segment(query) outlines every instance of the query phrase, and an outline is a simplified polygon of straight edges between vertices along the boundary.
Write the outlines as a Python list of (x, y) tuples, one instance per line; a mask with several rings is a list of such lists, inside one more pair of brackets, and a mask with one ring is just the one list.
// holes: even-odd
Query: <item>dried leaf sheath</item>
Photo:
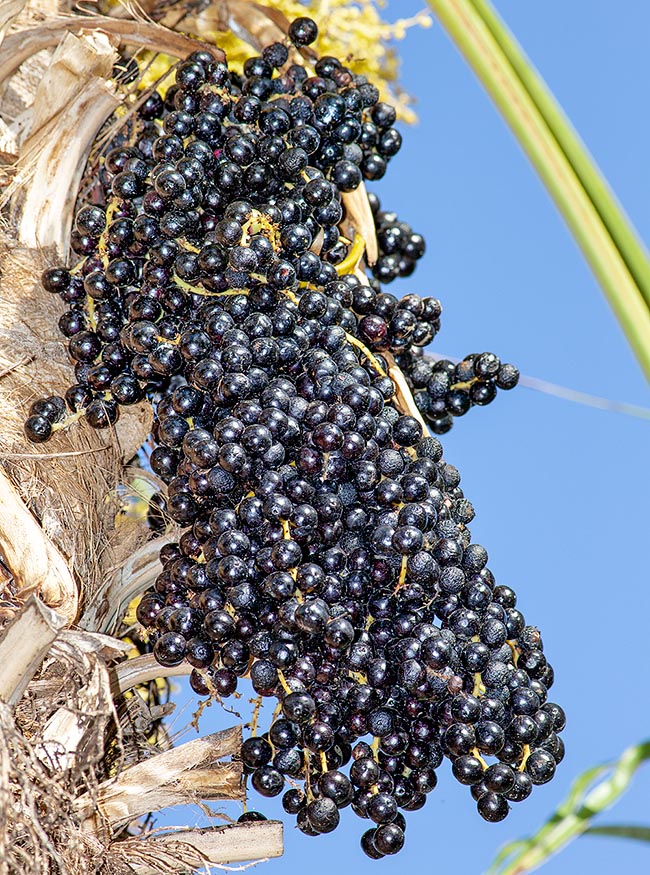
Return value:
[(54, 53), (49, 67), (38, 88), (32, 108), (29, 133), (22, 146), (15, 179), (9, 189), (8, 196), (13, 194), (11, 216), (18, 230), (18, 241), (35, 248), (55, 245), (61, 258), (66, 258), (77, 192), (90, 146), (100, 128), (122, 100), (107, 80), (117, 55), (109, 40), (102, 34), (78, 37), (68, 34)]
[[(57, 45), (67, 32), (102, 32), (115, 38), (120, 44), (141, 48), (147, 48), (181, 58), (185, 57), (197, 48), (196, 40), (155, 24), (146, 22), (118, 19), (102, 16), (84, 16), (82, 17), (59, 18), (48, 21), (40, 26), (32, 27), (8, 35), (0, 47), (0, 81), (4, 81), (17, 70), (24, 61), (38, 52)], [(212, 45), (205, 43), (200, 46), (206, 48), (219, 58), (223, 58), (223, 53)]]
[(0, 663), (5, 667), (0, 676), (0, 699), (12, 706), (17, 704), (35, 673), (39, 670), (42, 661), (59, 631), (65, 624), (65, 618), (44, 606), (39, 600), (31, 597), (13, 623), (6, 628), (0, 640)]
[(118, 856), (128, 849), (130, 867), (139, 875), (154, 875), (204, 866), (234, 863), (255, 859), (265, 859), (281, 856), (283, 847), (282, 838), (283, 828), (280, 822), (267, 821), (263, 823), (245, 823), (201, 830), (179, 830), (149, 837), (145, 840), (130, 840), (115, 846)]
[(117, 778), (100, 785), (93, 794), (85, 794), (76, 801), (78, 816), (92, 824), (98, 818), (109, 823), (115, 829), (144, 814), (177, 804), (183, 804), (192, 799), (244, 799), (241, 765), (235, 762), (221, 763), (222, 758), (237, 755), (241, 744), (241, 728), (237, 727), (209, 735), (160, 754), (153, 758), (123, 771)]

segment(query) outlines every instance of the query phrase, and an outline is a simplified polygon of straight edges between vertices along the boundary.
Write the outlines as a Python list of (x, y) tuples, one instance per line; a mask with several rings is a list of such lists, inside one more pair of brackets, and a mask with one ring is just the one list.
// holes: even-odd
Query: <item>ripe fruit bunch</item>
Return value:
[[(469, 786), (484, 819), (498, 822), (537, 785), (550, 780), (562, 755), (563, 712), (546, 698), (554, 677), (536, 628), (526, 625), (511, 588), (496, 585), (484, 548), (471, 542), (472, 507), (462, 493), (458, 471), (443, 460), (439, 440), (425, 434), (392, 357), (423, 363), (416, 353), (438, 330), (439, 302), (411, 294), (401, 301), (369, 286), (362, 270), (363, 240), (340, 234), (346, 194), (381, 174), (399, 145), (392, 108), (377, 102), (377, 89), (333, 58), (321, 58), (313, 71), (288, 63), (287, 45), (275, 43), (247, 62), (241, 78), (203, 51), (182, 62), (165, 100), (155, 93), (142, 100), (135, 123), (108, 152), (90, 203), (79, 210), (71, 247), (83, 258), (75, 268), (49, 268), (42, 283), (70, 306), (59, 322), (75, 365), (76, 383), (65, 395), (37, 401), (25, 426), (29, 438), (41, 441), (76, 417), (102, 428), (116, 421), (120, 406), (147, 399), (155, 406), (151, 468), (168, 486), (161, 507), (184, 531), (161, 551), (162, 572), (136, 609), (161, 666), (192, 665), (190, 683), (198, 695), (231, 696), (246, 677), (260, 698), (240, 756), (253, 787), (265, 797), (280, 795), (285, 809), (309, 836), (332, 831), (346, 806), (371, 823), (361, 846), (373, 858), (395, 853), (404, 845), (405, 811), (420, 809), (437, 783), (436, 770), (446, 756), (458, 781)], [(288, 29), (295, 47), (307, 46), (317, 34), (315, 22), (302, 18)], [(259, 731), (263, 699), (278, 703), (266, 732)], [(471, 361), (474, 377), (495, 369), (489, 354)]]
[(514, 365), (503, 363), (492, 353), (470, 354), (457, 364), (442, 358), (436, 359), (423, 355), (420, 349), (411, 348), (395, 358), (413, 393), (414, 401), (431, 431), (439, 435), (447, 432), (453, 427), (453, 418), (465, 415), (472, 406), (486, 406), (496, 398), (498, 389), (509, 390), (515, 387), (519, 380), (519, 371)]

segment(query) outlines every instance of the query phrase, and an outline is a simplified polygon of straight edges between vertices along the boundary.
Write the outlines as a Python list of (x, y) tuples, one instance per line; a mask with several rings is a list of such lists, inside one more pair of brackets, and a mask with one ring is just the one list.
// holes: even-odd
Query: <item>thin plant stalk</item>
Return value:
[(627, 748), (616, 762), (591, 768), (577, 777), (574, 781), (567, 797), (536, 833), (529, 838), (512, 842), (502, 848), (485, 875), (521, 875), (534, 871), (573, 840), (586, 833), (613, 835), (647, 841), (650, 831), (647, 827), (604, 825), (600, 828), (593, 825), (593, 819), (599, 814), (613, 806), (626, 791), (639, 768), (650, 759), (650, 742), (646, 742)]

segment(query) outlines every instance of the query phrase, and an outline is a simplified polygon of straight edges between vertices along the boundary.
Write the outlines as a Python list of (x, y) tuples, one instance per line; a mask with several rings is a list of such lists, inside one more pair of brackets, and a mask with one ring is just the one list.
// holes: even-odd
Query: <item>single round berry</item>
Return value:
[(312, 827), (317, 833), (328, 833), (333, 831), (338, 826), (340, 818), (339, 812), (334, 801), (327, 797), (321, 797), (311, 802), (307, 807), (307, 816)]
[(478, 801), (477, 806), (478, 811), (482, 818), (491, 823), (496, 823), (504, 820), (509, 811), (508, 803), (504, 797), (492, 792), (485, 792)]
[(374, 844), (377, 850), (386, 855), (390, 855), (398, 853), (402, 848), (404, 844), (404, 831), (400, 826), (394, 823), (389, 823), (378, 827), (375, 832), (374, 837)]
[(24, 428), (26, 437), (31, 441), (37, 443), (48, 441), (52, 433), (52, 423), (49, 418), (42, 415), (31, 415), (25, 422)]
[(318, 33), (318, 28), (316, 23), (311, 18), (305, 17), (300, 17), (293, 20), (290, 25), (288, 31), (289, 39), (298, 47), (306, 46), (312, 43), (317, 39)]
[(259, 822), (266, 821), (267, 817), (260, 812), (251, 810), (244, 813), (238, 817), (237, 822), (240, 823), (255, 822)]
[(284, 779), (280, 772), (270, 766), (262, 766), (253, 772), (251, 780), (254, 789), (262, 795), (266, 797), (273, 797), (278, 795), (284, 789)]
[(548, 752), (542, 749), (536, 749), (531, 752), (526, 762), (525, 768), (533, 783), (538, 785), (546, 783), (552, 779), (555, 773), (556, 766), (556, 762), (553, 756)]

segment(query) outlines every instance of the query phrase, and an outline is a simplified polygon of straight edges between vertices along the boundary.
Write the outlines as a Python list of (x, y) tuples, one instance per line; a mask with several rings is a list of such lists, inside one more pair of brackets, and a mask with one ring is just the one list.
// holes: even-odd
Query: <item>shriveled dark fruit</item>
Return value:
[(334, 801), (326, 797), (317, 798), (307, 806), (307, 815), (312, 828), (319, 833), (327, 833), (332, 831), (339, 825), (340, 816), (336, 805)]

